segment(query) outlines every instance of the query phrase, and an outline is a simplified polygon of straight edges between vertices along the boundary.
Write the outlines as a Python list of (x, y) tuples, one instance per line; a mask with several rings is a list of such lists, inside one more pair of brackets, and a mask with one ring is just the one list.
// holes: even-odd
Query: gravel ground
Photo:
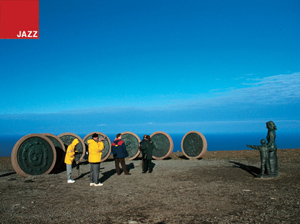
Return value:
[(141, 166), (141, 160), (126, 161), (132, 175), (126, 177), (123, 172), (120, 176), (115, 174), (114, 161), (108, 160), (101, 164), (100, 180), (104, 185), (100, 187), (89, 187), (89, 164), (82, 164), (79, 170), (73, 169), (72, 177), (77, 181), (73, 184), (67, 184), (66, 172), (22, 178), (14, 172), (11, 166), (9, 157), (0, 157), (0, 223), (142, 223), (282, 223), (300, 223), (299, 213), (300, 203), (300, 149), (290, 149), (286, 150), (278, 150), (279, 166), (279, 174), (278, 178), (262, 179), (256, 177), (260, 170), (260, 163), (259, 152), (254, 150), (207, 152), (201, 160), (188, 160), (179, 153), (174, 153), (166, 160), (153, 160), (154, 168), (153, 173), (142, 174)]

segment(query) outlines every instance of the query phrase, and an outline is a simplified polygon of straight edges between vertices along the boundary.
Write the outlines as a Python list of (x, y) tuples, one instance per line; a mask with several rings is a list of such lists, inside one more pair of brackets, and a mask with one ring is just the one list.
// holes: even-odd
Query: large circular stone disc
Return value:
[(181, 148), (183, 153), (187, 158), (194, 159), (200, 158), (206, 153), (207, 149), (207, 142), (204, 136), (200, 132), (194, 131), (189, 131), (183, 138), (181, 144)]
[(64, 166), (65, 151), (65, 147), (63, 142), (62, 142), (60, 138), (55, 135), (48, 133), (44, 133), (43, 136), (45, 136), (50, 139), (50, 141), (54, 144), (56, 151), (57, 156), (56, 161), (56, 163), (54, 169), (59, 169), (63, 167), (61, 166)]
[(87, 141), (90, 139), (92, 139), (92, 135), (95, 133), (98, 134), (99, 140), (102, 138), (104, 139), (104, 148), (102, 152), (101, 161), (102, 162), (104, 161), (110, 156), (111, 152), (111, 142), (109, 138), (104, 134), (99, 132), (94, 132), (87, 134), (84, 138), (83, 140), (85, 144), (86, 149), (88, 150), (88, 146)]
[(64, 133), (57, 136), (61, 139), (65, 146), (66, 151), (67, 149), (67, 148), (72, 142), (76, 137), (79, 141), (80, 142), (76, 145), (75, 149), (77, 152), (75, 154), (75, 162), (81, 162), (85, 154), (86, 150), (85, 145), (82, 139), (77, 135), (73, 133)]
[(122, 134), (121, 132), (122, 138), (126, 146), (126, 149), (129, 155), (129, 156), (125, 158), (128, 160), (132, 160), (136, 158), (139, 154), (140, 153), (139, 148), (140, 143), (141, 141), (139, 137), (135, 134), (131, 132), (123, 132)]
[(151, 137), (151, 141), (153, 142), (155, 147), (153, 151), (153, 158), (157, 160), (160, 160), (165, 158), (168, 157), (173, 150), (174, 147), (172, 138), (167, 134), (168, 133), (157, 131), (159, 132), (155, 132), (149, 137)]
[(13, 148), (11, 155), (11, 159), (12, 165), (14, 169), (20, 176), (27, 177), (31, 175), (35, 175), (46, 174), (50, 173), (55, 165), (56, 161), (56, 152), (54, 144), (46, 137), (39, 134), (30, 134), (25, 136), (18, 140), (18, 141)]

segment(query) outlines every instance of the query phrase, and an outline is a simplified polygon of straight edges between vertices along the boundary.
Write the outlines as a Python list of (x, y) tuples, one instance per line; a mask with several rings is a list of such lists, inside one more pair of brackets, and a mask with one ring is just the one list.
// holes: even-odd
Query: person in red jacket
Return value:
[(120, 171), (119, 163), (121, 163), (122, 168), (126, 176), (127, 175), (131, 175), (128, 171), (126, 167), (125, 160), (126, 157), (128, 157), (128, 153), (126, 149), (125, 143), (121, 140), (122, 138), (121, 134), (120, 133), (116, 135), (116, 139), (114, 140), (112, 145), (111, 147), (111, 151), (114, 157), (115, 161), (116, 172), (119, 176), (121, 174)]

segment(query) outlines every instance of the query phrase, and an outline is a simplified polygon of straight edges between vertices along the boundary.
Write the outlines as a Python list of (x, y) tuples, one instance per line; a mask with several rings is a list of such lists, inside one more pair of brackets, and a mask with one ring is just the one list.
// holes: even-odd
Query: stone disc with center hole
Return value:
[(46, 174), (50, 173), (55, 165), (56, 161), (56, 152), (54, 144), (46, 137), (42, 135), (38, 134), (30, 134), (21, 138), (15, 145), (12, 151), (11, 158), (12, 165), (14, 169), (20, 176), (27, 177), (31, 175), (37, 175)]
[(98, 134), (99, 140), (102, 138), (104, 139), (103, 145), (104, 143), (104, 148), (102, 152), (101, 161), (102, 162), (104, 161), (110, 156), (111, 152), (111, 142), (109, 138), (104, 134), (99, 132), (93, 132), (88, 134), (84, 137), (84, 139), (83, 140), (85, 144), (86, 149), (88, 152), (88, 146), (87, 141), (90, 139), (92, 139), (92, 135), (95, 133)]
[(151, 141), (154, 143), (153, 158), (158, 160), (163, 159), (168, 157), (173, 150), (173, 143), (172, 139), (167, 133), (158, 131), (159, 132), (155, 132), (149, 137), (151, 137)]
[(73, 133), (64, 133), (57, 136), (63, 141), (66, 151), (68, 147), (76, 137), (79, 141), (80, 142), (76, 145), (75, 150), (78, 152), (75, 152), (75, 162), (81, 162), (85, 154), (86, 150), (85, 145), (82, 139), (77, 135)]
[(204, 136), (200, 132), (194, 131), (189, 131), (183, 138), (181, 144), (182, 151), (183, 153), (187, 158), (194, 159), (200, 158), (206, 153), (207, 149), (207, 142)]
[(55, 170), (57, 171), (65, 169), (64, 159), (65, 157), (65, 148), (64, 144), (61, 140), (60, 138), (55, 135), (49, 133), (45, 133), (41, 135), (43, 135), (50, 139), (50, 141), (54, 144), (56, 151), (57, 156), (55, 165), (53, 169), (53, 171)]
[(123, 140), (126, 146), (126, 149), (129, 155), (129, 156), (125, 158), (128, 160), (132, 160), (136, 158), (139, 154), (140, 153), (139, 148), (140, 143), (141, 141), (139, 137), (135, 134), (131, 132), (123, 132), (122, 134), (121, 132), (122, 138), (121, 140)]

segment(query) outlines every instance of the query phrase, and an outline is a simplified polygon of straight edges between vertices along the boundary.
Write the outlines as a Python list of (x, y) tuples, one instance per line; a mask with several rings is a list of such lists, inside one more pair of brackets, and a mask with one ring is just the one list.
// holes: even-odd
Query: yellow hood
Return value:
[(71, 145), (76, 146), (79, 142), (80, 141), (76, 138), (72, 141)]

